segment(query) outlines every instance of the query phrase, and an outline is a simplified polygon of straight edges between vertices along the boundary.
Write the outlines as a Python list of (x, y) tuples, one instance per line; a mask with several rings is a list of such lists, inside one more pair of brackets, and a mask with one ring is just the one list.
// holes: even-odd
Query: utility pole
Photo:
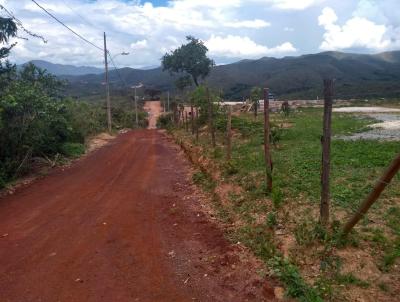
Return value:
[(137, 94), (136, 90), (137, 88), (136, 85), (134, 91), (135, 107), (135, 119), (136, 127), (139, 128), (138, 115), (137, 99)]
[(131, 86), (132, 89), (134, 89), (134, 97), (135, 113), (135, 119), (136, 127), (139, 128), (138, 110), (137, 97), (137, 89), (142, 87), (145, 86), (141, 83), (137, 84), (139, 85)]
[(106, 96), (107, 110), (107, 114), (108, 130), (111, 134), (112, 126), (111, 112), (110, 95), (109, 83), (108, 66), (108, 60), (106, 40), (106, 34), (104, 31), (104, 49), (105, 67), (105, 71), (106, 91)]

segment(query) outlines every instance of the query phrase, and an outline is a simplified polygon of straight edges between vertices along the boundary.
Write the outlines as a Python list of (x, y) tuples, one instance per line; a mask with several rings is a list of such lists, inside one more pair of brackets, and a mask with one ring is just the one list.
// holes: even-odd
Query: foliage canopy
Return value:
[(188, 43), (183, 45), (170, 53), (165, 54), (162, 59), (162, 66), (164, 71), (167, 70), (171, 73), (185, 73), (186, 75), (190, 75), (195, 85), (199, 87), (199, 79), (203, 79), (210, 74), (211, 67), (215, 65), (213, 60), (207, 57), (207, 48), (202, 41), (191, 36), (186, 37)]

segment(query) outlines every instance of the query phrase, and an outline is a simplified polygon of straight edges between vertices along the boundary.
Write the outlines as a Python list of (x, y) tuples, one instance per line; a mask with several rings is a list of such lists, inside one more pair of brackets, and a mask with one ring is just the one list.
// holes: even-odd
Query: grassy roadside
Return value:
[[(274, 190), (271, 195), (266, 195), (264, 186), (263, 143), (262, 123), (247, 115), (235, 116), (232, 122), (234, 130), (232, 161), (227, 163), (224, 158), (224, 120), (221, 116), (216, 122), (220, 144), (213, 151), (206, 133), (201, 134), (198, 143), (183, 130), (172, 130), (178, 139), (194, 146), (190, 151), (199, 153), (200, 164), (212, 166), (208, 173), (201, 172), (193, 176), (195, 181), (214, 194), (214, 204), (222, 219), (235, 224), (228, 234), (231, 239), (243, 243), (252, 249), (254, 253), (266, 262), (272, 274), (278, 277), (286, 286), (288, 296), (297, 298), (301, 301), (353, 301), (356, 297), (378, 297), (383, 301), (390, 301), (398, 288), (395, 281), (399, 279), (398, 263), (399, 251), (399, 230), (396, 223), (400, 217), (399, 199), (400, 189), (398, 176), (347, 243), (337, 240), (337, 232), (340, 226), (368, 192), (384, 168), (399, 150), (399, 142), (346, 141), (335, 138), (332, 145), (332, 189), (333, 217), (330, 231), (326, 232), (317, 224), (318, 214), (320, 162), (321, 109), (304, 109), (288, 117), (277, 114), (272, 115), (274, 128), (275, 146), (272, 151), (274, 166)], [(356, 118), (348, 114), (334, 114), (333, 129), (335, 137), (365, 130), (374, 121), (366, 118)]]

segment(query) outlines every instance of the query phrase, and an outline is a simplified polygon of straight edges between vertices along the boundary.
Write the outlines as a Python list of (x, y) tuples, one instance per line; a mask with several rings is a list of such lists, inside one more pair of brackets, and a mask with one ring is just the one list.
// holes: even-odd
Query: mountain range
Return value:
[(104, 69), (96, 68), (97, 67), (83, 66), (66, 65), (60, 64), (56, 64), (52, 63), (42, 60), (33, 60), (19, 66), (20, 67), (29, 63), (32, 63), (38, 67), (42, 69), (44, 69), (48, 72), (57, 76), (65, 76), (63, 75), (72, 76), (76, 76), (90, 74), (100, 74), (104, 73)]
[[(342, 98), (387, 97), (400, 97), (400, 51), (391, 51), (372, 55), (337, 52), (326, 52), (295, 57), (274, 58), (266, 57), (256, 60), (244, 60), (231, 64), (215, 66), (206, 80), (209, 86), (222, 91), (226, 99), (241, 99), (248, 96), (252, 86), (268, 87), (279, 98), (309, 98), (314, 99), (321, 96), (323, 79), (328, 78), (336, 78), (335, 87), (336, 96)], [(176, 76), (172, 76), (160, 68), (145, 70), (126, 68), (110, 71), (110, 83), (113, 90), (123, 90), (128, 87), (142, 83), (146, 86), (162, 90), (174, 92)], [(62, 78), (68, 81), (67, 94), (78, 97), (91, 95), (104, 94), (104, 74), (91, 69), (91, 74), (70, 74), (76, 71), (69, 66), (63, 70), (62, 65), (57, 65), (56, 71), (58, 75), (63, 74)], [(45, 62), (49, 64), (47, 70), (54, 73), (54, 69), (51, 63)]]

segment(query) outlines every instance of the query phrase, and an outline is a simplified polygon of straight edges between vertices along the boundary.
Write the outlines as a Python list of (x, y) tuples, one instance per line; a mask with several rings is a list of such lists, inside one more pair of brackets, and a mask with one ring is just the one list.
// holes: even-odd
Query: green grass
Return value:
[[(368, 283), (350, 274), (340, 274), (340, 259), (332, 255), (333, 250), (348, 245), (358, 247), (362, 237), (376, 249), (381, 261), (380, 267), (384, 271), (389, 271), (400, 255), (400, 208), (394, 207), (382, 213), (383, 220), (392, 231), (393, 236), (388, 237), (379, 230), (352, 233), (345, 240), (340, 234), (342, 221), (333, 220), (329, 232), (318, 223), (318, 217), (301, 212), (298, 220), (292, 230), (298, 246), (304, 248), (312, 248), (315, 244), (324, 246), (325, 250), (317, 259), (321, 262), (320, 275), (313, 284), (307, 284), (301, 276), (299, 268), (289, 259), (284, 259), (277, 249), (273, 231), (278, 222), (285, 224), (286, 209), (297, 210), (300, 203), (310, 209), (318, 206), (320, 195), (320, 185), (322, 109), (302, 109), (288, 117), (278, 114), (271, 114), (273, 128), (276, 144), (272, 149), (274, 190), (268, 194), (265, 185), (265, 170), (263, 144), (263, 125), (261, 117), (256, 122), (251, 115), (232, 116), (232, 124), (234, 135), (231, 161), (226, 162), (224, 154), (224, 134), (226, 122), (223, 117), (219, 116), (216, 123), (218, 148), (214, 149), (210, 147), (210, 141), (207, 135), (201, 137), (197, 144), (203, 147), (203, 155), (219, 164), (223, 181), (237, 183), (245, 192), (239, 195), (229, 194), (231, 205), (227, 207), (216, 200), (214, 204), (224, 220), (228, 220), (232, 214), (238, 215), (244, 224), (240, 229), (232, 231), (230, 235), (235, 242), (240, 241), (250, 248), (256, 255), (265, 261), (275, 274), (286, 286), (286, 294), (301, 301), (314, 301), (331, 300), (340, 297), (339, 286), (348, 286), (369, 287)], [(334, 114), (332, 127), (333, 135), (331, 147), (331, 198), (333, 206), (333, 215), (337, 207), (351, 214), (370, 190), (383, 171), (399, 151), (400, 144), (396, 142), (384, 142), (360, 140), (354, 141), (339, 139), (340, 136), (365, 131), (374, 120), (367, 118), (358, 118), (350, 114)], [(383, 194), (373, 209), (379, 209), (382, 202), (400, 194), (400, 176), (396, 176), (392, 183)], [(194, 175), (194, 180), (203, 186), (206, 191), (213, 192), (217, 184), (204, 175)], [(265, 215), (265, 222), (260, 225), (256, 223), (256, 215)], [(362, 221), (362, 229), (368, 229), (368, 217)], [(265, 200), (267, 196), (272, 201), (268, 204)]]
[[(280, 130), (280, 139), (277, 148), (272, 148), (272, 154), (274, 166), (273, 176), (275, 184), (283, 190), (286, 197), (297, 197), (301, 194), (311, 202), (318, 202), (320, 194), (320, 176), (321, 154), (320, 138), (322, 131), (322, 111), (318, 109), (307, 109), (282, 120), (282, 116), (277, 114), (271, 114), (275, 124), (279, 126), (280, 122), (291, 123), (294, 127)], [(331, 161), (331, 191), (333, 203), (338, 206), (345, 208), (355, 208), (370, 190), (376, 180), (395, 155), (399, 150), (399, 142), (381, 142), (361, 140), (355, 141), (349, 141), (334, 138), (332, 142)], [(241, 181), (250, 174), (254, 175), (254, 179), (262, 180), (265, 172), (263, 150), (263, 126), (261, 122), (255, 122), (248, 118), (242, 118), (234, 117), (232, 124), (243, 136), (243, 140), (238, 140), (234, 142), (232, 165), (237, 171), (236, 180)], [(333, 114), (333, 136), (344, 135), (365, 130), (372, 121), (368, 119), (355, 118), (348, 114)], [(392, 186), (385, 192), (383, 198), (400, 194), (399, 177), (397, 175)]]
[(85, 148), (83, 144), (77, 143), (64, 143), (62, 146), (61, 150), (62, 154), (68, 157), (75, 158), (76, 158), (80, 156), (85, 153)]

